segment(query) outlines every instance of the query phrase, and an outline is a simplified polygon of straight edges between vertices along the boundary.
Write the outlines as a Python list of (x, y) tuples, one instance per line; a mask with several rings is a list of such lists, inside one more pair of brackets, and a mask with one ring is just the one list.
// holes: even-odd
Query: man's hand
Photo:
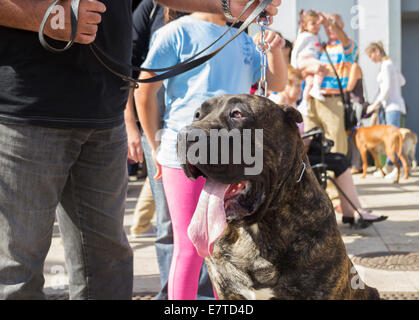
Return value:
[[(106, 11), (106, 7), (102, 2), (95, 0), (81, 0), (79, 7), (78, 26), (77, 35), (75, 39), (75, 42), (83, 44), (87, 44), (91, 43), (95, 40), (98, 27), (102, 20), (101, 14)], [(51, 25), (51, 20), (55, 15), (51, 15), (46, 24), (45, 34), (54, 39), (58, 40), (69, 41), (71, 33), (71, 24), (70, 11), (71, 0), (65, 0), (59, 3), (64, 7), (65, 13), (65, 29), (54, 29)]]
[[(238, 17), (244, 9), (247, 4), (250, 1), (246, 0), (230, 0), (230, 10), (232, 14), (234, 17)], [(265, 10), (266, 10), (268, 16), (274, 16), (278, 13), (278, 9), (277, 9), (281, 4), (282, 0), (273, 0), (268, 6)], [(249, 14), (257, 7), (262, 0), (257, 0), (251, 7), (248, 11), (248, 13), (244, 15), (243, 19), (246, 19)]]
[(324, 13), (320, 12), (318, 12), (319, 16), (320, 16), (319, 23), (324, 25), (326, 28), (329, 24), (328, 18), (325, 15)]

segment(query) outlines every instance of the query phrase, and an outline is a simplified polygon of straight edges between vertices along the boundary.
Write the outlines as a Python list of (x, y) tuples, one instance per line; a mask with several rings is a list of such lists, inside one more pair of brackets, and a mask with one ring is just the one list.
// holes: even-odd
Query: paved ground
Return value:
[[(369, 285), (376, 287), (386, 299), (419, 299), (419, 267), (419, 260), (417, 255), (412, 257), (398, 254), (395, 259), (385, 259), (381, 257), (396, 255), (397, 252), (419, 252), (419, 170), (408, 180), (401, 180), (399, 186), (385, 180), (375, 178), (370, 175), (364, 180), (360, 179), (359, 175), (354, 178), (363, 205), (376, 213), (389, 216), (388, 221), (379, 223), (367, 229), (355, 230), (340, 224), (341, 215), (337, 214), (338, 223), (349, 255), (355, 262), (362, 279)], [(131, 243), (135, 257), (134, 265), (135, 271), (134, 292), (139, 296), (146, 296), (157, 292), (159, 288), (159, 275), (153, 242), (154, 238), (144, 238)], [(46, 279), (45, 290), (48, 295), (65, 295), (68, 287), (62, 247), (58, 229), (56, 226), (52, 245), (45, 266), (45, 275)], [(130, 184), (125, 223), (126, 229), (130, 225), (137, 196), (142, 184), (142, 180)], [(371, 262), (367, 259), (363, 261), (359, 257), (369, 253), (375, 253), (380, 258)], [(409, 272), (402, 266), (407, 264), (411, 266)]]

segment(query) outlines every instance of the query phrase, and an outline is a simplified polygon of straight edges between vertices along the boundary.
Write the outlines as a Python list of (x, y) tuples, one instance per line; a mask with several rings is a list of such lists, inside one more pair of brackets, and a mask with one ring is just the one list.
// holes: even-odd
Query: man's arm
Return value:
[[(157, 0), (155, 1), (161, 4), (178, 10), (191, 12), (194, 11), (203, 12), (223, 14), (221, 3), (221, 0)], [(230, 0), (230, 10), (234, 17), (238, 17), (243, 10), (248, 2), (248, 0)], [(275, 16), (278, 11), (277, 7), (280, 6), (282, 0), (273, 0), (270, 5), (266, 9), (267, 13), (271, 16)], [(258, 0), (250, 9), (254, 9), (262, 0)]]
[(346, 48), (350, 46), (351, 44), (351, 40), (340, 26), (335, 22), (334, 21), (331, 25), (333, 30), (335, 33), (338, 39), (343, 45)]
[(330, 26), (338, 39), (343, 45), (346, 48), (350, 46), (351, 44), (351, 40), (344, 31), (342, 27), (340, 26), (338, 21), (333, 17), (329, 17), (324, 20), (323, 23), (325, 27)]
[[(53, 0), (0, 0), (0, 26), (37, 32), (39, 28), (46, 11), (51, 4)], [(101, 13), (106, 12), (106, 7), (102, 2), (94, 0), (81, 0), (79, 10), (79, 22), (77, 35), (75, 41), (79, 43), (86, 44), (93, 42), (95, 40), (98, 27), (101, 21)], [(63, 0), (58, 3), (64, 8), (65, 18), (65, 29), (53, 29), (50, 22), (52, 15), (47, 23), (44, 31), (46, 35), (54, 39), (69, 41), (71, 32), (70, 5), (70, 0)]]

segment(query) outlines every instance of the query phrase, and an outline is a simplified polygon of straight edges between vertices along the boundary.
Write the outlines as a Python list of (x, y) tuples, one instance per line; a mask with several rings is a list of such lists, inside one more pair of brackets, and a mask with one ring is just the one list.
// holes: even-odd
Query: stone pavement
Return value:
[[(389, 216), (388, 220), (362, 230), (355, 230), (341, 224), (341, 215), (337, 214), (338, 223), (349, 255), (354, 262), (361, 277), (368, 285), (376, 287), (386, 299), (419, 299), (419, 169), (407, 180), (402, 180), (398, 186), (383, 179), (376, 179), (370, 173), (364, 181), (359, 175), (353, 176), (364, 208), (373, 210), (376, 214)], [(155, 253), (153, 238), (143, 238), (130, 243), (134, 251), (134, 293), (138, 296), (149, 296), (159, 291), (159, 273)], [(57, 226), (55, 226), (51, 249), (48, 255), (44, 271), (46, 280), (45, 291), (48, 295), (59, 296), (65, 295), (68, 290), (68, 281), (65, 268), (63, 251)], [(125, 225), (128, 234), (137, 197), (143, 181), (130, 182), (127, 203)]]

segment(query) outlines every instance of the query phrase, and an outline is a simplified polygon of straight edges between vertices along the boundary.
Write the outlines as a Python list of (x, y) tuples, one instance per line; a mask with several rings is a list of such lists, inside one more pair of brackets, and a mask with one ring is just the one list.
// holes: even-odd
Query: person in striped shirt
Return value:
[[(321, 84), (321, 91), (326, 100), (311, 99), (307, 113), (305, 114), (304, 121), (307, 130), (317, 127), (325, 131), (326, 137), (334, 141), (334, 146), (331, 151), (337, 153), (347, 154), (348, 148), (347, 139), (344, 122), (344, 107), (341, 99), (338, 81), (325, 53), (323, 51), (320, 56), (320, 61), (328, 67), (328, 73)], [(343, 30), (344, 24), (340, 15), (336, 14), (325, 15), (324, 27), (328, 38), (326, 49), (341, 80), (344, 92), (347, 92), (348, 80), (352, 65), (355, 61), (358, 50), (357, 44), (351, 39), (347, 35)]]

